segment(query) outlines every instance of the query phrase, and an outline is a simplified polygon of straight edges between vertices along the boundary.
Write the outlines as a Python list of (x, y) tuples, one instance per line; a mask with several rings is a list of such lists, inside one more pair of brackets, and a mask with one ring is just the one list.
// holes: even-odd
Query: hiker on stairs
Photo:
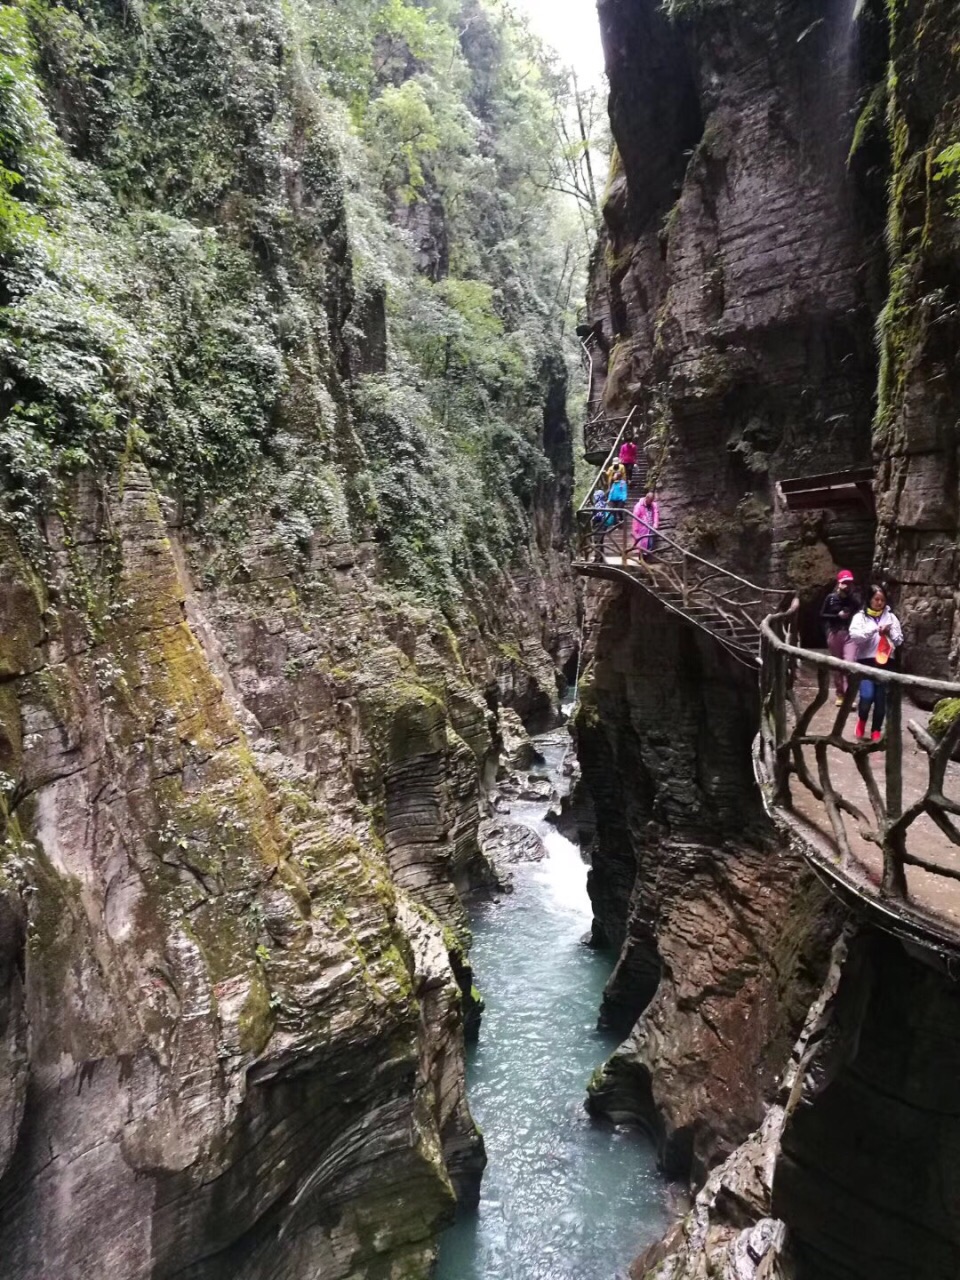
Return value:
[(659, 506), (652, 491), (648, 491), (636, 504), (633, 509), (634, 535), (634, 546), (640, 550), (641, 557), (645, 558), (652, 555), (656, 549), (657, 539), (656, 531), (660, 522), (660, 513)]
[(613, 523), (618, 527), (622, 523), (623, 517), (622, 511), (626, 505), (628, 494), (628, 489), (626, 475), (622, 467), (620, 467), (610, 487), (608, 495), (608, 507), (616, 512)]
[(632, 482), (634, 468), (636, 464), (638, 454), (637, 445), (632, 436), (628, 436), (622, 443), (619, 454), (619, 460), (624, 469), (628, 485)]
[(605, 535), (608, 530), (608, 522), (612, 520), (607, 507), (607, 493), (602, 487), (598, 487), (593, 494), (593, 514), (591, 518), (591, 534), (594, 544), (594, 559), (598, 561), (603, 560)]

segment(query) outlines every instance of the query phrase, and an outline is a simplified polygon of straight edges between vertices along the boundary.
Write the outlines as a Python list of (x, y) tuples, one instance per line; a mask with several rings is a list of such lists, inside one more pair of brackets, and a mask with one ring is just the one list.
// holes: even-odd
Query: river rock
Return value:
[(543, 759), (527, 732), (518, 714), (511, 707), (501, 707), (498, 713), (498, 724), (503, 750), (503, 761), (502, 768), (504, 772), (529, 770), (532, 765)]
[(497, 819), (490, 819), (481, 824), (480, 841), (485, 856), (498, 866), (541, 861), (547, 854), (546, 848), (540, 836), (529, 827), (521, 823), (507, 822)]

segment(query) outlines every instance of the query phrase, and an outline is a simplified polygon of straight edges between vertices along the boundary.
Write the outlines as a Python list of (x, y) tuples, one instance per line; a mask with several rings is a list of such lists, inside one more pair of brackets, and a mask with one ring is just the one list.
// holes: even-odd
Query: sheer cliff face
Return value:
[[(777, 479), (869, 464), (876, 364), (872, 331), (883, 288), (882, 219), (865, 198), (872, 177), (848, 159), (859, 99), (876, 56), (871, 31), (853, 26), (853, 4), (671, 6), (606, 0), (598, 6), (611, 87), (610, 112), (617, 153), (604, 211), (605, 227), (591, 282), (590, 319), (601, 323), (611, 348), (603, 399), (612, 414), (639, 405), (664, 510), (680, 541), (758, 580), (812, 590), (843, 560), (865, 571), (872, 556), (873, 525), (868, 513), (791, 515), (774, 497)], [(633, 1031), (591, 1091), (596, 1109), (641, 1117), (657, 1132), (666, 1165), (698, 1179), (759, 1123), (824, 968), (835, 917), (793, 851), (776, 847), (759, 811), (748, 751), (757, 723), (755, 676), (643, 600), (613, 597), (597, 607), (603, 619), (579, 732), (583, 769), (598, 809), (592, 887), (598, 939), (621, 950), (604, 1009), (608, 1019)]]
[(391, 621), (350, 600), (362, 580), (344, 569), (342, 608), (327, 600), (333, 627), (367, 628), (368, 667), (337, 671), (334, 648), (303, 602), (300, 636), (309, 651), (310, 689), (273, 681), (263, 648), (279, 617), (265, 602), (234, 601), (234, 626), (217, 625), (194, 594), (147, 473), (132, 467), (119, 489), (83, 487), (75, 516), (49, 532), (60, 570), (46, 587), (7, 544), (2, 611), (15, 626), (3, 653), (7, 841), (0, 883), (2, 1115), (0, 1225), (5, 1274), (24, 1280), (53, 1274), (240, 1276), (385, 1276), (400, 1264), (421, 1275), (433, 1254), (433, 1230), (459, 1191), (469, 1200), (484, 1158), (464, 1098), (460, 976), (469, 980), (453, 935), (464, 923), (457, 892), (484, 874), (476, 842), (480, 774), (491, 745), (487, 707), (451, 651), (452, 637), (428, 617), (402, 616), (410, 658), (387, 634)]
[(628, 591), (605, 602), (592, 666), (583, 682), (576, 732), (583, 777), (596, 809), (596, 838), (589, 887), (594, 910), (594, 943), (612, 947), (619, 956), (604, 997), (603, 1019), (627, 1037), (590, 1086), (590, 1109), (620, 1121), (637, 1121), (655, 1135), (664, 1169), (697, 1183), (762, 1120), (790, 1048), (820, 982), (836, 920), (828, 899), (795, 849), (777, 846), (766, 830), (749, 766), (755, 709), (749, 675), (710, 640), (645, 603), (639, 594)]
[(956, 173), (944, 159), (960, 137), (960, 73), (954, 51), (957, 36), (955, 8), (946, 3), (890, 5), (891, 37), (889, 120), (892, 160), (888, 237), (891, 251), (891, 289), (879, 323), (882, 356), (877, 423), (879, 518), (878, 561), (902, 586), (902, 610), (907, 620), (907, 668), (942, 679), (955, 675), (958, 667), (957, 583), (960, 571), (957, 559), (958, 502), (957, 415), (960, 381), (956, 358), (960, 291), (960, 211)]
[[(606, 240), (591, 277), (591, 312), (612, 342), (604, 395), (613, 412), (637, 402), (647, 414), (664, 509), (676, 518), (682, 539), (721, 561), (803, 590), (825, 581), (838, 562), (884, 568), (900, 588), (910, 667), (945, 677), (956, 664), (956, 335), (958, 242), (956, 144), (958, 134), (957, 13), (951, 4), (672, 4), (600, 2), (618, 160), (605, 204)], [(951, 1177), (958, 1139), (942, 1089), (956, 1055), (954, 986), (935, 963), (866, 928), (843, 937), (827, 961), (842, 915), (809, 876), (797, 849), (757, 818), (746, 745), (756, 726), (755, 675), (727, 662), (643, 598), (611, 592), (595, 601), (597, 642), (577, 731), (584, 776), (598, 807), (592, 883), (596, 939), (620, 950), (604, 1013), (630, 1033), (590, 1089), (596, 1110), (641, 1120), (656, 1132), (667, 1167), (706, 1179), (692, 1215), (633, 1269), (644, 1280), (953, 1276), (958, 1262)], [(791, 516), (772, 500), (775, 479), (870, 463), (876, 462), (877, 540), (870, 521), (825, 513)]]
[[(474, 1013), (462, 893), (490, 879), (476, 836), (505, 706), (537, 725), (556, 714), (558, 670), (574, 653), (575, 613), (567, 550), (572, 463), (562, 361), (542, 352), (502, 455), (523, 493), (497, 487), (495, 448), (484, 461), (497, 494), (470, 549), (480, 554), (493, 527), (510, 530), (511, 569), (464, 567), (434, 535), (450, 509), (431, 506), (439, 460), (428, 439), (430, 405), (390, 378), (384, 298), (354, 267), (342, 172), (305, 54), (284, 5), (160, 6), (8, 7), (0, 17), (0, 95), (18, 86), (0, 164), (21, 164), (40, 215), (15, 218), (1, 201), (5, 368), (0, 435), (0, 1265), (5, 1280), (46, 1280), (53, 1275), (207, 1280), (426, 1277), (440, 1223), (476, 1195), (484, 1150), (465, 1103), (463, 1012)], [(426, 591), (443, 556), (458, 571), (443, 599)]]
[(617, 153), (604, 211), (605, 231), (592, 282), (591, 319), (601, 319), (612, 348), (604, 398), (613, 413), (637, 403), (646, 420), (663, 499), (689, 542), (775, 581), (812, 585), (831, 570), (831, 555), (869, 565), (872, 532), (868, 518), (788, 515), (773, 500), (777, 479), (869, 464), (875, 365), (872, 324), (882, 296), (879, 216), (872, 226), (847, 161), (861, 85), (861, 62), (871, 56), (851, 23), (853, 6), (814, 0), (789, 6), (704, 4), (671, 20), (655, 0), (627, 3), (603, 0), (599, 10), (611, 87), (610, 112)]

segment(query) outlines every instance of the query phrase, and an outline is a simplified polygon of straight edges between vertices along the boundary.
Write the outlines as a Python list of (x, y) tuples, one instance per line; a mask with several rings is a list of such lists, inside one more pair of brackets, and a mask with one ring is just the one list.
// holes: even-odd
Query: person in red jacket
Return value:
[(633, 471), (637, 461), (638, 452), (636, 443), (632, 437), (628, 437), (622, 442), (619, 454), (619, 460), (625, 471), (628, 484), (632, 481)]

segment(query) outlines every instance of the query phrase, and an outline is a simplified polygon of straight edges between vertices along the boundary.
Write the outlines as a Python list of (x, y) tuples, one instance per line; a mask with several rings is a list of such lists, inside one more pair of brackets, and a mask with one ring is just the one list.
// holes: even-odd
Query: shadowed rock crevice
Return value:
[(610, 946), (619, 955), (604, 996), (601, 1020), (627, 1034), (623, 1044), (591, 1082), (589, 1106), (595, 1113), (639, 1123), (655, 1136), (665, 1170), (697, 1183), (761, 1121), (787, 1054), (821, 981), (838, 915), (797, 851), (777, 849), (753, 779), (750, 750), (758, 710), (755, 676), (706, 637), (664, 611), (652, 610), (644, 594), (625, 589), (606, 595), (592, 663), (583, 679), (575, 729), (584, 782), (597, 813), (589, 886), (594, 912), (594, 944)]

